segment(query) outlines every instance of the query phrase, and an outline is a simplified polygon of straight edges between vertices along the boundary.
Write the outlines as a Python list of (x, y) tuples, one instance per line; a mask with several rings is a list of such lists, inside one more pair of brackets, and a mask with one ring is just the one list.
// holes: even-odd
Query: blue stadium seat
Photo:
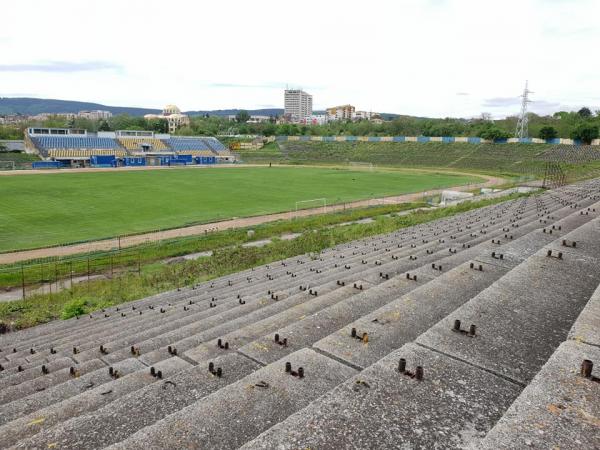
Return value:
[(51, 149), (82, 149), (86, 148), (93, 149), (118, 149), (119, 146), (115, 139), (109, 138), (87, 137), (52, 136), (43, 136), (41, 137), (32, 137), (32, 139), (36, 144), (39, 147), (46, 150)]
[(201, 139), (193, 138), (177, 138), (171, 137), (167, 142), (173, 150), (177, 151), (196, 150), (210, 150), (209, 146)]

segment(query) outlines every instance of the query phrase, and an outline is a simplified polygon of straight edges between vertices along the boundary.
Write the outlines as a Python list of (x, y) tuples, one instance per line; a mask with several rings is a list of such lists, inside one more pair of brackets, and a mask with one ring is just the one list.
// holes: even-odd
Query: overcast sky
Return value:
[(197, 0), (16, 0), (3, 2), (0, 32), (0, 96), (22, 96), (90, 101), (111, 105), (160, 108), (170, 102), (185, 110), (283, 107), (283, 90), (286, 85), (303, 88), (314, 96), (315, 110), (348, 102), (363, 110), (438, 117), (451, 116), (471, 117), (486, 111), (497, 117), (519, 112), (519, 96), (528, 78), (533, 100), (531, 111), (546, 113), (583, 106), (600, 107), (600, 0), (248, 0), (201, 1)]

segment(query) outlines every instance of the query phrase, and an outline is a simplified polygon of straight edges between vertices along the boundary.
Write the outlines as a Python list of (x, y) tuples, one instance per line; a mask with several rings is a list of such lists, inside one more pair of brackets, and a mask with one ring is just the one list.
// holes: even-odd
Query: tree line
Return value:
[[(502, 139), (514, 136), (518, 118), (514, 116), (499, 120), (493, 120), (485, 114), (480, 117), (471, 119), (449, 118), (421, 118), (409, 116), (398, 116), (390, 120), (379, 123), (365, 120), (355, 122), (347, 121), (337, 121), (322, 125), (310, 125), (277, 123), (277, 116), (264, 123), (246, 123), (249, 117), (247, 111), (240, 111), (233, 122), (228, 117), (203, 115), (190, 117), (190, 125), (179, 129), (175, 134), (184, 136), (201, 135), (262, 135), (266, 136), (283, 135), (305, 135), (324, 136), (347, 135), (362, 136), (366, 135), (381, 136), (476, 136), (486, 139)], [(600, 123), (600, 111), (593, 112), (585, 106), (578, 111), (568, 112), (563, 110), (547, 117), (529, 113), (529, 136), (545, 139), (562, 138), (569, 138), (588, 143), (599, 137)], [(168, 133), (168, 122), (163, 119), (149, 119), (124, 114), (114, 116), (106, 120), (95, 121), (79, 118), (68, 120), (59, 116), (52, 116), (43, 122), (30, 123), (17, 126), (0, 126), (0, 139), (21, 139), (25, 128), (32, 125), (50, 127), (68, 127), (85, 129), (89, 131), (142, 130), (151, 130), (161, 133)]]

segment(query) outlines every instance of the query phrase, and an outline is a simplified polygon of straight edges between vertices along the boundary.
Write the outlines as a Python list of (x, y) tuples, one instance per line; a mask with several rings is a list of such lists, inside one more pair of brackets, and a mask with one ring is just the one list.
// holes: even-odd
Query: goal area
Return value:
[(366, 162), (355, 162), (351, 161), (349, 162), (348, 163), (348, 167), (352, 169), (355, 169), (372, 171), (376, 168), (375, 167), (372, 163)]
[(295, 212), (297, 216), (298, 211), (304, 209), (309, 209), (318, 208), (322, 207), (322, 212), (326, 214), (327, 208), (327, 198), (318, 198), (314, 199), (302, 200), (295, 202)]
[(15, 170), (15, 162), (13, 161), (0, 161), (0, 170)]

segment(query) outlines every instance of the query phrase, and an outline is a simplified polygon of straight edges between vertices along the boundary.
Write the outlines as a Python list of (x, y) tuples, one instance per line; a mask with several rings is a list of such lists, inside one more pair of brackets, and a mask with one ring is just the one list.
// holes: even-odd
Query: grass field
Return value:
[(375, 171), (296, 167), (240, 167), (234, 168), (160, 170), (89, 173), (70, 173), (0, 177), (0, 191), (2, 195), (0, 206), (0, 251), (40, 247), (63, 243), (83, 241), (225, 219), (293, 210), (297, 201), (326, 197), (328, 204), (345, 202), (374, 197), (400, 194), (481, 181), (481, 178), (446, 173), (405, 171)]

